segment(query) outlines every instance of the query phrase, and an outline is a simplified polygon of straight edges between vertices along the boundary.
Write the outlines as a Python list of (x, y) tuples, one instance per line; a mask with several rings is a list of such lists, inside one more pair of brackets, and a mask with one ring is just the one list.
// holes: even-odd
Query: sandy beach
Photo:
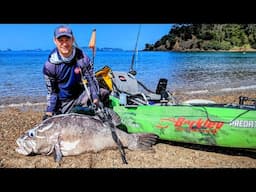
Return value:
[[(128, 163), (127, 165), (123, 164), (118, 150), (107, 150), (96, 153), (87, 153), (75, 156), (64, 157), (60, 165), (54, 162), (53, 156), (44, 156), (40, 155), (32, 156), (24, 156), (19, 154), (15, 151), (16, 145), (15, 141), (21, 134), (23, 132), (33, 127), (41, 121), (45, 105), (44, 103), (39, 103), (36, 105), (8, 105), (7, 101), (5, 106), (1, 105), (0, 112), (0, 167), (5, 168), (84, 168), (256, 168), (256, 153), (245, 151), (214, 147), (171, 142), (160, 142), (153, 146), (153, 151), (132, 151), (126, 150), (126, 155)], [(196, 99), (196, 98), (212, 100), (218, 103), (238, 103), (238, 97), (241, 95), (256, 98), (255, 91), (246, 91), (242, 92), (226, 92), (215, 94), (205, 94), (185, 95), (181, 93), (174, 93), (174, 95), (178, 100), (180, 102), (190, 99)]]

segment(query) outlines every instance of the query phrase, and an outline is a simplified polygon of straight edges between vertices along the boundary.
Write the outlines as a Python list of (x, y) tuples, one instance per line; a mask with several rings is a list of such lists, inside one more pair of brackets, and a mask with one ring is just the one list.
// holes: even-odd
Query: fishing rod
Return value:
[[(112, 123), (112, 118), (108, 111), (104, 108), (103, 104), (99, 101), (99, 105), (98, 107), (94, 104), (89, 91), (86, 83), (87, 81), (84, 77), (82, 73), (82, 69), (80, 67), (80, 72), (83, 85), (88, 96), (90, 102), (93, 107), (93, 109), (95, 112), (103, 122), (107, 122), (109, 125), (111, 130), (111, 134), (113, 139), (117, 145), (120, 152), (123, 163), (128, 164), (127, 160), (126, 159), (124, 148), (122, 143), (118, 137), (116, 133), (115, 126), (113, 122)], [(93, 61), (92, 65), (94, 65), (95, 48), (96, 38), (96, 29), (93, 29), (92, 35), (91, 38), (89, 45), (89, 47), (93, 49)], [(90, 82), (93, 82), (95, 86), (99, 88), (100, 87), (96, 86), (95, 81), (92, 79), (90, 79)], [(89, 74), (87, 67), (85, 67), (86, 72)], [(88, 78), (92, 78), (92, 77), (88, 75)], [(75, 41), (76, 46), (78, 47), (77, 43)], [(98, 111), (95, 110), (98, 108)]]
[[(87, 82), (87, 81), (84, 77), (83, 75), (81, 66), (78, 68), (80, 68), (79, 72), (81, 77), (82, 83), (86, 92), (86, 93), (88, 96), (88, 98), (90, 102), (93, 107), (94, 110), (95, 106), (94, 105), (92, 99), (90, 96), (90, 93), (86, 84)], [(75, 47), (79, 48), (79, 47), (76, 41), (74, 41)], [(89, 72), (87, 68), (86, 67), (85, 65), (85, 67), (88, 73), (89, 75)], [(91, 81), (93, 81), (92, 79)]]
[(139, 28), (136, 41), (135, 48), (133, 53), (132, 60), (129, 73), (135, 76), (137, 73), (133, 68), (135, 61), (135, 57), (137, 52), (138, 52), (137, 48), (140, 32), (141, 28), (141, 24), (140, 23)]

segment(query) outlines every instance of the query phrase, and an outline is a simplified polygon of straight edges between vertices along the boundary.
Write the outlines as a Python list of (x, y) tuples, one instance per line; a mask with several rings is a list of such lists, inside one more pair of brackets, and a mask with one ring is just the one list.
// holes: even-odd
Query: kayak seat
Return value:
[(139, 86), (137, 81), (135, 77), (131, 74), (126, 72), (114, 71), (112, 72), (112, 76), (113, 92), (114, 96), (118, 97), (122, 94), (125, 94), (127, 98), (127, 104), (130, 105), (146, 105), (148, 104), (148, 100), (146, 96), (143, 92), (139, 91)]
[(135, 76), (129, 73), (125, 72), (116, 71), (112, 71), (112, 73), (113, 95), (120, 98), (120, 93), (123, 102), (123, 94), (125, 94), (126, 102), (124, 102), (125, 104), (130, 105), (140, 105), (157, 104), (168, 103), (171, 97), (171, 95), (166, 91), (167, 83), (167, 79), (165, 79), (161, 78), (159, 81), (155, 92), (149, 89), (142, 83), (135, 78)]
[(135, 94), (139, 94), (140, 93), (137, 81), (135, 77), (132, 74), (124, 72), (114, 71), (113, 70), (112, 76), (113, 74), (112, 80), (114, 91), (118, 92), (122, 92), (133, 95)]

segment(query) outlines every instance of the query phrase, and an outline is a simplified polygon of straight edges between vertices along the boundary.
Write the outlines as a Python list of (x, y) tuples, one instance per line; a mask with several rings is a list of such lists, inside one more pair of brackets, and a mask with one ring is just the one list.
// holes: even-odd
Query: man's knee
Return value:
[(102, 88), (100, 88), (100, 95), (103, 97), (108, 97), (110, 95), (110, 91), (106, 89)]
[(109, 94), (110, 96), (110, 91), (106, 89), (102, 88), (100, 88), (100, 99), (103, 104), (105, 107), (109, 107), (110, 105)]

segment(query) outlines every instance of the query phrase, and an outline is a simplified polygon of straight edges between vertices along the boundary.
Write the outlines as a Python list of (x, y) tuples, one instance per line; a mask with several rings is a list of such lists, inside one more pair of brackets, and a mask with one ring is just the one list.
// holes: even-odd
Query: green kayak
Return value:
[(158, 83), (155, 91), (150, 90), (142, 83), (137, 80), (134, 75), (128, 72), (112, 71), (109, 67), (105, 67), (99, 71), (97, 77), (101, 87), (108, 88), (112, 94), (110, 98), (112, 109), (120, 116), (122, 124), (119, 127), (130, 133), (153, 133), (158, 135), (160, 139), (165, 140), (196, 144), (239, 148), (256, 149), (256, 99), (240, 96), (238, 104), (219, 104), (209, 100), (199, 99), (189, 100), (182, 103), (177, 102), (175, 98), (167, 90), (167, 79), (160, 79)]
[(245, 148), (256, 149), (256, 110), (249, 107), (240, 108), (242, 106), (232, 106), (217, 104), (204, 104), (176, 105), (168, 106), (154, 105), (120, 106), (119, 99), (112, 97), (113, 109), (121, 118), (123, 126), (129, 133), (148, 132), (157, 134), (160, 139), (174, 141), (197, 144), (229, 147), (238, 148)]

